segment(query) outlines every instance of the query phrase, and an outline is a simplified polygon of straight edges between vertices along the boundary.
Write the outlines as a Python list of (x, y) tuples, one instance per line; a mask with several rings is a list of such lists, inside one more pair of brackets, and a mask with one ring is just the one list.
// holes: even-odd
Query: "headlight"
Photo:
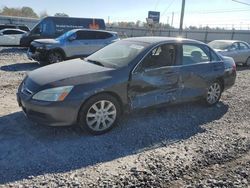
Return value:
[(46, 101), (63, 101), (70, 92), (72, 90), (73, 86), (62, 86), (64, 87), (59, 87), (43, 90), (35, 94), (32, 98), (37, 100)]

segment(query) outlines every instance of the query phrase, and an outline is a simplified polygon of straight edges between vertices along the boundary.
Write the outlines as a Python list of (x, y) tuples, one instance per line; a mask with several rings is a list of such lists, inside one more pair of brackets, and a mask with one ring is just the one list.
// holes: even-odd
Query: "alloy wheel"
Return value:
[(208, 88), (207, 99), (208, 104), (212, 105), (218, 102), (220, 98), (221, 94), (221, 87), (219, 83), (216, 82), (214, 83)]
[(49, 56), (49, 62), (52, 63), (57, 63), (62, 61), (63, 59), (60, 53), (56, 52), (52, 52)]
[(104, 100), (100, 100), (92, 105), (89, 109), (86, 115), (86, 121), (87, 125), (91, 130), (96, 131), (103, 131), (110, 128), (116, 120), (117, 112), (115, 105), (110, 101)]

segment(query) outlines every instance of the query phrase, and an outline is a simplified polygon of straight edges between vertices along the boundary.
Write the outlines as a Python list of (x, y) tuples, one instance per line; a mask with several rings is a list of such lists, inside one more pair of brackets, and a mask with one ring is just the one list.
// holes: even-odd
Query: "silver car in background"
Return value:
[(235, 40), (215, 40), (207, 44), (209, 45), (209, 46), (222, 55), (232, 57), (237, 65), (240, 64), (246, 66), (250, 66), (250, 48), (249, 44), (243, 41)]
[(33, 59), (37, 61), (42, 65), (44, 65), (63, 61), (69, 59), (80, 57), (85, 57), (90, 55), (107, 45), (119, 40), (119, 38), (116, 32), (108, 31), (104, 30), (82, 29), (74, 29), (67, 32), (55, 39), (40, 39), (34, 40), (31, 44), (27, 53), (29, 59)]

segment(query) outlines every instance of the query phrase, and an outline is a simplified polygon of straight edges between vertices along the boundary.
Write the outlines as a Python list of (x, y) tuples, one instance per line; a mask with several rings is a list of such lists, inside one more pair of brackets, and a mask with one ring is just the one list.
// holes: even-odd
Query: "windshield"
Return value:
[(102, 65), (106, 67), (114, 67), (114, 68), (118, 67), (122, 67), (127, 65), (136, 57), (137, 57), (140, 52), (145, 48), (147, 44), (145, 43), (138, 42), (132, 41), (123, 40), (116, 42), (109, 45), (105, 47), (93, 54), (84, 59), (91, 62), (97, 62)]
[(69, 31), (63, 34), (57, 38), (54, 40), (56, 40), (60, 41), (65, 39), (69, 37), (70, 36), (75, 33), (75, 31), (71, 31), (73, 30)]
[(207, 44), (209, 45), (209, 46), (214, 49), (226, 50), (227, 49), (231, 46), (231, 43), (230, 42), (222, 41), (213, 41)]

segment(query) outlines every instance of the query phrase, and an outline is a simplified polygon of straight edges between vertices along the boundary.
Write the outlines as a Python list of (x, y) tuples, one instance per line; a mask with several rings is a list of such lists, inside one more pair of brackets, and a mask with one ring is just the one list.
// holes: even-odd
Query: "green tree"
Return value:
[(28, 7), (16, 8), (10, 8), (6, 6), (1, 10), (0, 11), (0, 15), (10, 16), (14, 16), (25, 17), (38, 18), (38, 15), (34, 12), (32, 8)]

